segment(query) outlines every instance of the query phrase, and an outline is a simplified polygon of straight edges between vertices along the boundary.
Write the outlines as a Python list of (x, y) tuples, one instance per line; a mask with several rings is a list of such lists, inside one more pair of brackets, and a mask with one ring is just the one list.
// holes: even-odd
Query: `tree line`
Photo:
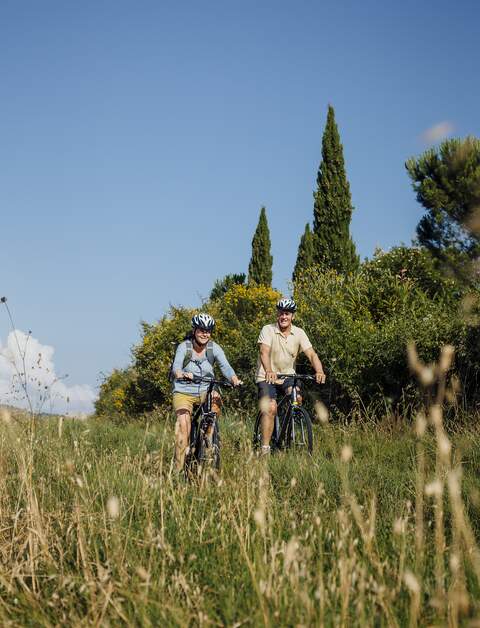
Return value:
[[(349, 231), (353, 208), (341, 142), (333, 107), (329, 106), (322, 141), (322, 154), (313, 201), (313, 218), (302, 234), (292, 275), (294, 296), (299, 306), (297, 317), (319, 352), (329, 375), (324, 397), (330, 408), (343, 415), (366, 409), (375, 417), (389, 411), (401, 412), (415, 407), (418, 397), (408, 366), (405, 349), (408, 342), (415, 342), (421, 359), (428, 365), (437, 359), (442, 345), (451, 344), (457, 348), (451, 375), (464, 407), (473, 408), (480, 400), (480, 291), (479, 273), (480, 219), (480, 140), (472, 137), (448, 140), (417, 157), (409, 158), (405, 165), (418, 201), (425, 211), (418, 224), (415, 239), (410, 246), (398, 246), (385, 253), (378, 249), (371, 260), (360, 261)], [(259, 329), (271, 316), (279, 294), (272, 286), (272, 253), (266, 208), (262, 207), (253, 237), (248, 273), (231, 274), (217, 280), (203, 305), (217, 320), (216, 338), (225, 349), (237, 371), (246, 382), (244, 405), (255, 400), (255, 386), (250, 382), (257, 356), (256, 341)], [(96, 409), (99, 415), (115, 416), (121, 420), (170, 404), (169, 368), (174, 347), (184, 336), (194, 309), (186, 307), (173, 307), (157, 323), (142, 323), (142, 338), (132, 349), (132, 363), (124, 369), (115, 369), (102, 383)]]

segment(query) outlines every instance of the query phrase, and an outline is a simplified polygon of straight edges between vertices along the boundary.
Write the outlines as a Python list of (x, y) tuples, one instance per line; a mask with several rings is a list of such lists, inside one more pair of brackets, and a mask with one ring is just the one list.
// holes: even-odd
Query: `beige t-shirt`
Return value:
[[(308, 350), (312, 345), (304, 331), (300, 328), (292, 325), (290, 333), (286, 336), (282, 333), (277, 324), (268, 324), (263, 327), (258, 338), (258, 344), (264, 344), (271, 347), (270, 358), (273, 371), (280, 374), (293, 374), (295, 371), (295, 361), (299, 352)], [(259, 356), (257, 365), (256, 382), (265, 381), (265, 372)]]

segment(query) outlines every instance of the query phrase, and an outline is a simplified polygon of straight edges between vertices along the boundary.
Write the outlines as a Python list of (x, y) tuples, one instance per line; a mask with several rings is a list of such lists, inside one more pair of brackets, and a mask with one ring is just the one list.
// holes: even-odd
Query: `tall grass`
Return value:
[(172, 471), (172, 422), (116, 427), (108, 423), (40, 420), (32, 448), (29, 435), (17, 422), (3, 421), (0, 432), (0, 624), (13, 626), (44, 625), (214, 625), (247, 626), (374, 625), (461, 624), (480, 614), (480, 554), (478, 548), (480, 433), (475, 427), (449, 436), (438, 422), (438, 408), (417, 419), (417, 426), (377, 430), (359, 426), (316, 425), (314, 457), (288, 453), (261, 460), (252, 455), (249, 429), (233, 416), (222, 420), (222, 472), (187, 484)]

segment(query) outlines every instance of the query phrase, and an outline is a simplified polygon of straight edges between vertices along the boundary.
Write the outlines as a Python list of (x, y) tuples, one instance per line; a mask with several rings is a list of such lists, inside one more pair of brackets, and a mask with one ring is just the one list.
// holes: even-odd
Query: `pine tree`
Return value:
[(304, 233), (301, 238), (298, 250), (297, 258), (292, 278), (294, 282), (301, 272), (314, 264), (314, 256), (315, 252), (314, 243), (314, 237), (309, 224), (307, 222)]
[(272, 278), (272, 265), (273, 259), (270, 252), (271, 243), (265, 207), (261, 207), (259, 221), (254, 235), (252, 241), (252, 253), (248, 271), (248, 283), (253, 283), (271, 286)]
[(314, 223), (313, 227), (315, 254), (315, 262), (325, 269), (334, 269), (341, 273), (353, 272), (358, 268), (359, 259), (349, 232), (349, 228), (353, 209), (349, 184), (346, 176), (343, 152), (333, 107), (329, 106), (326, 124), (322, 141), (322, 161), (319, 168), (317, 178), (317, 190), (314, 194)]

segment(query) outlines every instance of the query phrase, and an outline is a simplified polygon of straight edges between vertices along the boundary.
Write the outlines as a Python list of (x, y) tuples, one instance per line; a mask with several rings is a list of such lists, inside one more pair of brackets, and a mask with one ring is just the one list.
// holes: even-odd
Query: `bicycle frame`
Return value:
[[(283, 442), (286, 436), (290, 421), (289, 412), (291, 408), (300, 405), (298, 399), (299, 390), (297, 388), (297, 381), (316, 381), (314, 377), (309, 375), (286, 374), (284, 375), (278, 375), (278, 379), (283, 379), (292, 378), (293, 380), (291, 391), (286, 393), (282, 399), (277, 403), (277, 412), (275, 418), (274, 430), (272, 435), (272, 439), (276, 446)], [(295, 425), (293, 421), (291, 426), (292, 432), (293, 438), (295, 434)], [(280, 420), (281, 410), (285, 410), (281, 422)], [(304, 436), (303, 431), (303, 425), (302, 428), (302, 436)]]

